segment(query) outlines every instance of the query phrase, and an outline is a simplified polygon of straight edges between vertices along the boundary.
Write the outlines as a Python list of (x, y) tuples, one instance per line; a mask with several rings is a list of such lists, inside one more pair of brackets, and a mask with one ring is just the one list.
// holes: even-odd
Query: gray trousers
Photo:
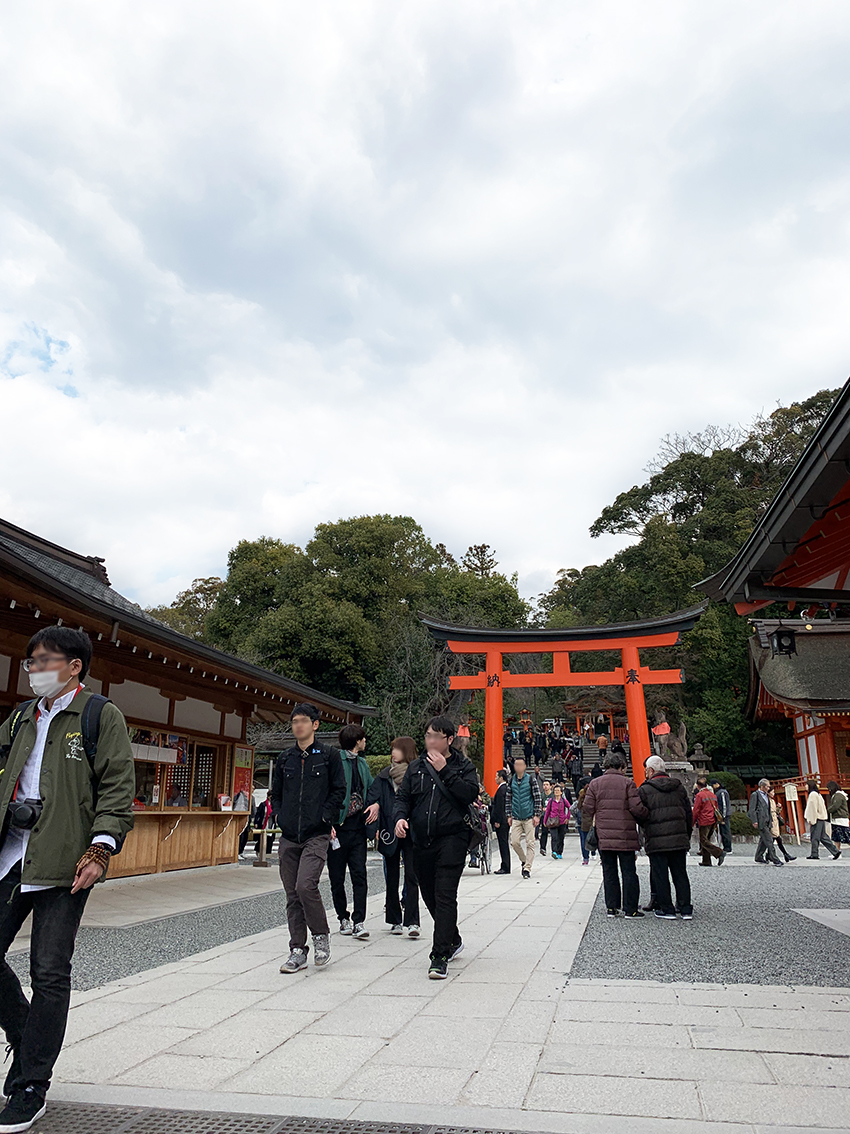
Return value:
[(839, 849), (826, 832), (826, 820), (817, 820), (811, 827), (811, 856), (816, 858), (819, 857), (819, 847), (821, 843), (827, 851), (834, 856), (839, 853)]
[(756, 850), (755, 857), (755, 861), (763, 861), (766, 857), (769, 862), (778, 862), (780, 861), (776, 853), (774, 839), (771, 833), (770, 824), (759, 828), (759, 842)]
[(299, 844), (280, 837), (279, 848), (279, 869), (287, 900), (287, 915), (290, 938), (290, 948), (306, 949), (308, 927), (312, 935), (329, 935), (329, 927), (323, 901), (319, 891), (319, 880), (328, 855), (330, 835), (318, 835)]

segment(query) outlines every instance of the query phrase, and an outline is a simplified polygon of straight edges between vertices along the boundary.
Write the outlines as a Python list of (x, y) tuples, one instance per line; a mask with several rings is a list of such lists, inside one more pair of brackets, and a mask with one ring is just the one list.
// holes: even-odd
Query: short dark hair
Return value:
[(502, 780), (503, 782), (507, 782), (508, 776), (507, 772), (503, 768), (497, 770), (496, 774), (497, 778)]
[(32, 636), (27, 646), (26, 658), (31, 658), (36, 647), (40, 645), (47, 649), (51, 649), (72, 659), (81, 660), (80, 680), (84, 679), (88, 672), (92, 656), (92, 642), (88, 635), (82, 631), (60, 626), (45, 627)]
[(339, 735), (339, 743), (341, 748), (347, 751), (351, 751), (358, 742), (366, 737), (366, 733), (362, 726), (354, 724), (348, 724), (341, 729)]
[(621, 753), (614, 751), (609, 751), (605, 756), (603, 766), (606, 769), (625, 769), (625, 759)]
[(302, 702), (296, 704), (293, 708), (290, 715), (290, 719), (297, 715), (303, 715), (308, 717), (313, 721), (320, 721), (321, 717), (319, 711), (316, 706), (311, 703), (306, 702)]
[(426, 728), (438, 733), (441, 733), (448, 738), (456, 736), (456, 727), (450, 718), (444, 715), (432, 717)]
[(707, 787), (707, 781), (706, 777), (702, 776), (696, 780), (696, 785), (699, 787)]

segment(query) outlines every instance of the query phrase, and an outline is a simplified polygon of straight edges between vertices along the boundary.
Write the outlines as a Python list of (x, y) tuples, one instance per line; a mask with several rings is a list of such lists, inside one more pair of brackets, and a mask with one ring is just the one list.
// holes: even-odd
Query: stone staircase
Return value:
[[(584, 742), (583, 747), (584, 771), (588, 776), (599, 757), (599, 750), (596, 744), (592, 742)], [(547, 758), (540, 766), (542, 775), (544, 779), (551, 777), (551, 757), (547, 753)], [(524, 757), (523, 746), (515, 743), (512, 747), (512, 753), (513, 757)], [(629, 744), (624, 744), (627, 758), (630, 762), (630, 748)], [(627, 772), (630, 772), (630, 767), (627, 763)]]

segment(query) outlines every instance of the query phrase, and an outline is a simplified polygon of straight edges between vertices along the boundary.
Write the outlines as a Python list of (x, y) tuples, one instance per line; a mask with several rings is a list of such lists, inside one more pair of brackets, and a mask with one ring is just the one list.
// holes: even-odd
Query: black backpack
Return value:
[[(111, 703), (110, 699), (100, 694), (92, 693), (83, 709), (81, 716), (81, 730), (84, 750), (93, 776), (94, 774), (94, 760), (97, 750), (101, 715), (105, 704)], [(36, 704), (36, 699), (18, 705), (11, 719), (9, 749), (13, 743), (22, 723), (24, 714), (31, 705)], [(118, 855), (123, 847), (124, 839), (118, 839), (113, 855)], [(94, 794), (96, 804), (96, 790)]]

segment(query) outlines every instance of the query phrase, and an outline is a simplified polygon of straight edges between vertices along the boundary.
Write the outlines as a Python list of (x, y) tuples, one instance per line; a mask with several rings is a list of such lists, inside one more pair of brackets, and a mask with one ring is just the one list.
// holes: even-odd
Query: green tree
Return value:
[(419, 620), (423, 613), (454, 623), (510, 628), (527, 623), (531, 608), (517, 593), (517, 580), (497, 573), (495, 557), (485, 545), (477, 550), (475, 570), (459, 563), (443, 544), (433, 545), (412, 517), (375, 515), (319, 524), (305, 549), (268, 537), (239, 543), (229, 555), (227, 577), (205, 625), (211, 641), (228, 651), (345, 699), (377, 705), (381, 719), (368, 722), (371, 748), (384, 750), (394, 735), (419, 734), (428, 715), (459, 707), (463, 698), (448, 693), (446, 679), (450, 669), (466, 664), (437, 649)]
[(219, 577), (196, 578), (189, 588), (179, 593), (169, 606), (146, 607), (146, 612), (176, 630), (190, 637), (203, 641), (207, 639), (206, 619), (215, 607), (224, 584)]
[[(546, 625), (563, 626), (624, 621), (671, 612), (703, 601), (694, 584), (719, 570), (734, 557), (797, 460), (838, 391), (822, 391), (812, 397), (758, 417), (749, 429), (708, 429), (698, 434), (665, 438), (646, 482), (620, 494), (589, 529), (594, 537), (604, 533), (632, 535), (636, 541), (601, 564), (561, 571), (552, 589), (540, 599), (540, 615)], [(648, 708), (665, 707), (673, 724), (686, 720), (690, 737), (703, 743), (709, 753), (727, 760), (786, 759), (794, 754), (787, 729), (780, 725), (752, 726), (744, 715), (748, 682), (747, 623), (725, 604), (712, 604), (679, 651), (652, 651), (656, 669), (684, 665), (687, 680), (682, 687), (652, 687), (647, 690)], [(601, 665), (601, 655), (585, 660), (588, 670)]]

